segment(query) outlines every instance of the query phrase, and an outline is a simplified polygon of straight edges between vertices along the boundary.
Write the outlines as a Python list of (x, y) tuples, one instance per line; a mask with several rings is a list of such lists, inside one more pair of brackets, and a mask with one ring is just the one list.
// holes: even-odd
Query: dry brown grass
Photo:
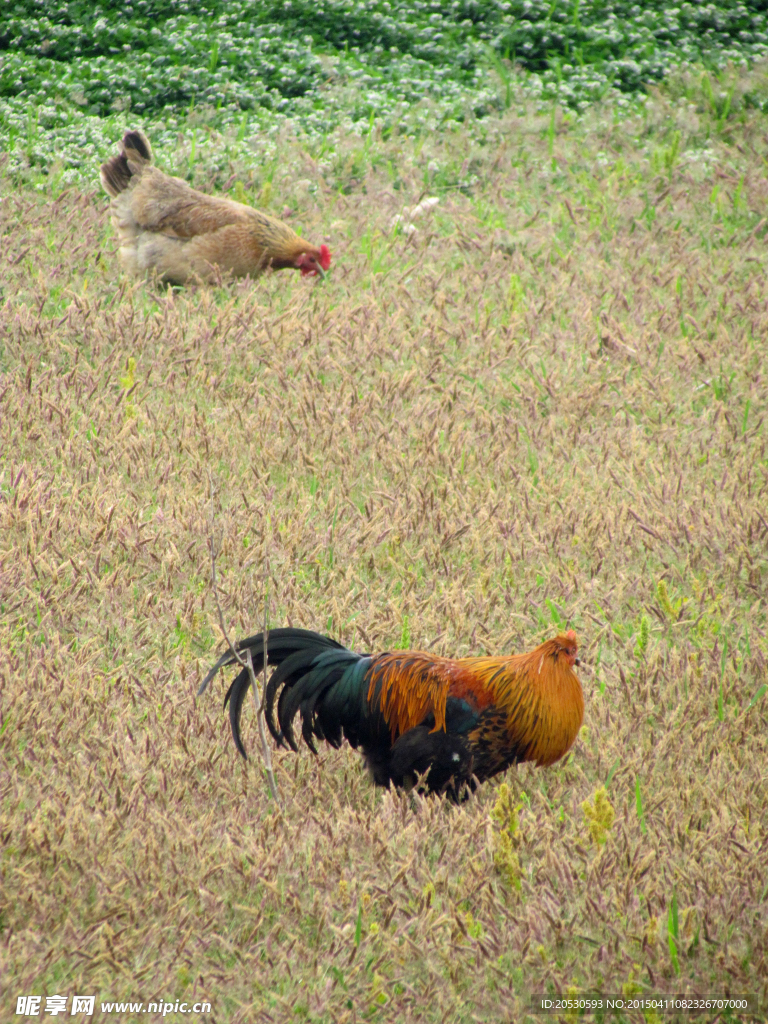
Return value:
[[(289, 139), (273, 185), (274, 209), (299, 201), (306, 233), (330, 235), (336, 263), (325, 286), (282, 272), (245, 287), (163, 293), (122, 279), (111, 255), (106, 200), (99, 192), (51, 197), (0, 180), (4, 304), (0, 313), (0, 688), (2, 723), (0, 961), (5, 1019), (21, 994), (96, 994), (98, 1000), (210, 999), (213, 1021), (520, 1021), (529, 991), (581, 989), (768, 993), (766, 608), (768, 519), (766, 434), (765, 121), (759, 118), (697, 159), (708, 125), (671, 111), (652, 123), (562, 125), (552, 141), (545, 122), (511, 117), (471, 152), (461, 138), (347, 144), (314, 196), (292, 191), (297, 175), (318, 178), (311, 155)], [(193, 695), (219, 641), (208, 563), (208, 470), (217, 484), (221, 600), (233, 634), (261, 628), (264, 551), (271, 561), (270, 622), (317, 628), (361, 649), (412, 645), (450, 654), (527, 649), (568, 621), (582, 638), (587, 706), (584, 729), (569, 759), (554, 768), (507, 773), (520, 824), (502, 837), (500, 778), (461, 808), (374, 791), (350, 749), (274, 757), (286, 812), (277, 812), (257, 763), (238, 760), (221, 710), (222, 684), (198, 703)], [(418, 199), (430, 159), (476, 180), (469, 196), (453, 189), (412, 238), (387, 234), (391, 216)], [(676, 116), (682, 133), (679, 165), (672, 150)], [(252, 709), (248, 705), (247, 746), (256, 751)], [(616, 819), (599, 810), (603, 785)]]

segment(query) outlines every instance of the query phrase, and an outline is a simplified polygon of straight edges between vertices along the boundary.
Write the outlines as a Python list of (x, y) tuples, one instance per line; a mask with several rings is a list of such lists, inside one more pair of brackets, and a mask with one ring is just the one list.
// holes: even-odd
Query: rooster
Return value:
[(113, 222), (119, 235), (121, 262), (134, 275), (154, 274), (160, 279), (177, 285), (194, 279), (216, 284), (226, 272), (236, 277), (255, 276), (268, 267), (275, 269), (296, 268), (304, 275), (324, 275), (330, 266), (331, 254), (326, 244), (315, 246), (305, 241), (284, 223), (264, 213), (229, 199), (212, 197), (193, 189), (181, 179), (167, 175), (153, 165), (150, 143), (140, 131), (127, 131), (122, 141), (120, 153), (101, 165), (100, 174), (103, 187), (112, 198), (111, 209)]
[[(361, 748), (375, 784), (410, 788), (421, 780), (428, 789), (459, 800), (469, 789), (518, 762), (532, 761), (541, 766), (551, 765), (568, 753), (581, 727), (584, 707), (582, 687), (573, 667), (579, 664), (577, 638), (573, 630), (549, 640), (528, 653), (504, 657), (476, 657), (453, 660), (418, 651), (402, 651), (373, 655), (353, 653), (332, 639), (305, 629), (281, 628), (267, 632), (267, 661), (277, 667), (268, 682), (265, 696), (267, 725), (277, 743), (298, 750), (292, 722), (300, 711), (304, 741), (316, 754), (315, 737), (339, 748), (343, 737), (355, 748)], [(247, 668), (241, 669), (226, 694), (234, 743), (242, 756), (247, 757), (240, 734), (240, 714), (251, 679)], [(238, 652), (250, 651), (254, 673), (263, 669), (264, 636), (260, 633), (237, 643)], [(229, 651), (209, 671), (198, 692), (200, 696), (220, 669), (236, 660)]]

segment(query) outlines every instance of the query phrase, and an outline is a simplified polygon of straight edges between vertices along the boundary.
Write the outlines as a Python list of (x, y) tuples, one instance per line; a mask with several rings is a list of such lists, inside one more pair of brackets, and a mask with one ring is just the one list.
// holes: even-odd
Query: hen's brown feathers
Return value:
[(181, 179), (167, 175), (152, 165), (151, 145), (140, 131), (125, 133), (120, 153), (101, 166), (101, 183), (112, 198), (112, 218), (121, 242), (120, 257), (127, 269), (137, 275), (150, 273), (172, 283), (182, 284), (193, 278), (216, 283), (224, 272), (236, 277), (256, 276), (268, 266), (278, 269), (294, 267), (306, 274), (325, 272), (330, 264), (330, 253), (325, 245), (318, 247), (306, 242), (284, 223), (262, 212), (229, 199), (209, 196), (194, 189)]
[(144, 165), (149, 165), (152, 160), (151, 146), (145, 136), (139, 131), (129, 131), (124, 134), (121, 152), (107, 161), (100, 169), (100, 175), (103, 186), (110, 196), (115, 197), (129, 187), (133, 176), (140, 173)]

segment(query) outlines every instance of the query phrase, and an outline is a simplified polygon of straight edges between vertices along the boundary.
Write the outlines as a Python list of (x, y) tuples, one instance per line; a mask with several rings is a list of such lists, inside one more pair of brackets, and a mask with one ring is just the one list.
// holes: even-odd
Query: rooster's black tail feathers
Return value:
[[(292, 725), (296, 713), (301, 710), (303, 738), (315, 753), (313, 736), (339, 746), (344, 734), (356, 747), (359, 727), (363, 715), (366, 689), (362, 685), (370, 660), (346, 649), (335, 641), (312, 631), (295, 628), (278, 628), (267, 633), (267, 663), (278, 667), (269, 680), (265, 696), (267, 725), (277, 743), (288, 743), (295, 751), (297, 747)], [(251, 681), (247, 667), (241, 670), (227, 691), (224, 704), (229, 703), (229, 715), (234, 741), (241, 756), (246, 757), (240, 733), (240, 717), (243, 703)], [(254, 674), (261, 673), (264, 665), (264, 636), (260, 633), (237, 643), (237, 653), (250, 651)], [(198, 690), (201, 695), (220, 669), (236, 661), (229, 650), (212, 667)], [(279, 689), (277, 718), (275, 722), (275, 700)]]
[[(315, 739), (323, 740), (338, 748), (345, 737), (353, 748), (361, 748), (375, 783), (382, 785), (410, 786), (416, 783), (418, 776), (428, 772), (427, 789), (448, 793), (451, 799), (464, 799), (467, 785), (472, 789), (473, 758), (466, 737), (435, 729), (433, 716), (396, 738), (381, 709), (381, 686), (376, 684), (378, 662), (389, 655), (372, 656), (354, 653), (327, 637), (304, 629), (282, 628), (267, 632), (267, 662), (276, 666), (266, 686), (265, 707), (267, 726), (276, 742), (298, 750), (292, 723), (299, 712), (302, 720), (302, 737), (316, 754)], [(226, 693), (233, 740), (242, 757), (246, 756), (240, 732), (241, 711), (252, 678), (247, 667), (241, 669)], [(258, 676), (264, 666), (264, 634), (258, 634), (236, 644), (238, 652), (250, 652), (254, 674)], [(223, 654), (207, 675), (198, 691), (201, 695), (218, 671), (236, 660), (230, 651)], [(409, 686), (406, 673), (402, 686)]]

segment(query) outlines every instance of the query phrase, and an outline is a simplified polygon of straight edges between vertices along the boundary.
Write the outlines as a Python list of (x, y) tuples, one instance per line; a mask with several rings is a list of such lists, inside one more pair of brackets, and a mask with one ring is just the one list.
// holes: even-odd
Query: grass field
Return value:
[[(766, 115), (703, 94), (698, 80), (655, 98), (634, 118), (599, 107), (579, 121), (513, 107), (476, 134), (351, 137), (326, 154), (285, 131), (270, 165), (222, 162), (226, 137), (182, 138), (156, 154), (161, 165), (280, 213), (287, 204), (306, 237), (329, 240), (335, 259), (329, 281), (315, 284), (288, 272), (214, 290), (160, 291), (122, 276), (95, 168), (92, 191), (21, 185), (9, 172), (0, 177), (0, 752), (0, 1006), (12, 1020), (18, 995), (94, 995), (100, 1001), (210, 1000), (214, 1021), (523, 1021), (530, 991), (677, 992), (768, 997), (768, 720), (766, 606), (768, 571)], [(267, 562), (269, 621), (324, 630), (357, 649), (428, 648), (447, 655), (528, 649), (567, 623), (583, 644), (586, 723), (570, 756), (552, 769), (513, 769), (460, 807), (373, 790), (353, 750), (274, 754), (284, 811), (270, 799), (258, 758), (238, 759), (221, 706), (223, 683), (197, 701), (195, 691), (220, 642), (208, 557), (213, 534), (226, 625), (234, 635), (261, 628)], [(441, 200), (417, 221), (392, 221), (429, 194)], [(253, 713), (246, 711), (246, 746), (257, 750)]]
[[(608, 99), (622, 117), (641, 103), (647, 86), (663, 81), (674, 69), (695, 67), (718, 106), (730, 106), (733, 75), (768, 57), (768, 11), (763, 3), (724, 0), (674, 5), (660, 0), (482, 0), (194, 0), (6, 0), (0, 7), (0, 148), (9, 154), (9, 169), (33, 181), (39, 176), (88, 187), (95, 157), (138, 118), (167, 149), (174, 150), (176, 131), (211, 126), (228, 134), (230, 147), (252, 151), (254, 142), (290, 123), (320, 146), (334, 129), (364, 135), (373, 121), (384, 132), (462, 131), (476, 136), (477, 123), (510, 107), (548, 110), (554, 104), (581, 113), (597, 100)], [(768, 111), (768, 89), (763, 75), (741, 98), (750, 108)]]

